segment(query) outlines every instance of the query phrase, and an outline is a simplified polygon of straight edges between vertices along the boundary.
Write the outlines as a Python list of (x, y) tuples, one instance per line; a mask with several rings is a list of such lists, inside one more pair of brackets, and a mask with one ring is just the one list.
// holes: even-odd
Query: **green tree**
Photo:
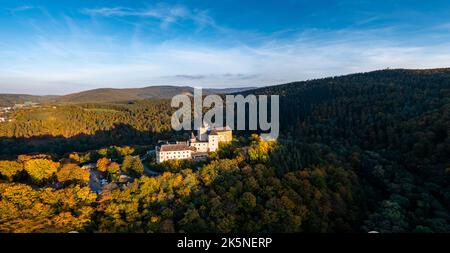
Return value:
[(122, 166), (122, 170), (126, 173), (134, 176), (141, 175), (144, 173), (144, 167), (139, 157), (126, 156), (123, 161)]
[(256, 201), (257, 201), (255, 196), (250, 192), (246, 192), (242, 194), (241, 202), (243, 206), (246, 210), (251, 211), (256, 207)]

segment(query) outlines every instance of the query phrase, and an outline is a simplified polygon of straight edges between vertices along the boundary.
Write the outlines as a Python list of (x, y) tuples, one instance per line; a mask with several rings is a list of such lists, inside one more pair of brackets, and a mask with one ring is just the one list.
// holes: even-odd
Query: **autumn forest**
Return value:
[(386, 233), (411, 232), (450, 232), (450, 69), (400, 70), (378, 71), (271, 86), (238, 92), (244, 95), (251, 94), (280, 95), (280, 136), (277, 141), (264, 141), (257, 132), (236, 131), (232, 143), (223, 145), (205, 161), (173, 161), (157, 164), (150, 152), (159, 140), (189, 139), (190, 131), (172, 131), (170, 120), (173, 111), (167, 98), (132, 99), (118, 102), (46, 103), (9, 112), (9, 121), (0, 123), (0, 232), (160, 232), (359, 232), (377, 231)]

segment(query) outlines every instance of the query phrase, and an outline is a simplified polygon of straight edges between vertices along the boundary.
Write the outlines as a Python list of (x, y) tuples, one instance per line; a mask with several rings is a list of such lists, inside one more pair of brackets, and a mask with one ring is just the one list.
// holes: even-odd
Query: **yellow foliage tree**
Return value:
[(18, 174), (19, 172), (23, 170), (23, 166), (21, 163), (14, 161), (0, 161), (0, 175), (1, 175), (5, 177), (10, 181), (12, 181), (14, 176)]
[(129, 146), (125, 146), (123, 147), (115, 147), (115, 149), (117, 153), (118, 156), (125, 156), (130, 155), (135, 151), (134, 148), (133, 148)]
[(112, 162), (108, 165), (107, 170), (110, 173), (114, 173), (112, 174), (119, 172), (120, 168), (120, 165), (119, 164), (115, 162)]
[(90, 172), (87, 170), (80, 168), (78, 165), (74, 164), (65, 164), (56, 174), (57, 178), (59, 182), (65, 182), (69, 181), (76, 182), (85, 183), (89, 181), (90, 176)]
[(50, 160), (46, 159), (42, 159), (38, 158), (40, 159), (35, 159), (27, 160), (25, 163), (25, 169), (32, 179), (38, 182), (51, 178), (57, 171), (60, 166), (60, 162), (54, 162)]
[(34, 202), (35, 202), (37, 195), (35, 191), (29, 186), (24, 184), (20, 184), (15, 183), (11, 184), (5, 184), (5, 188), (4, 186), (3, 189), (0, 189), (0, 195), (2, 200), (8, 201), (16, 206), (21, 209), (24, 209), (32, 207)]

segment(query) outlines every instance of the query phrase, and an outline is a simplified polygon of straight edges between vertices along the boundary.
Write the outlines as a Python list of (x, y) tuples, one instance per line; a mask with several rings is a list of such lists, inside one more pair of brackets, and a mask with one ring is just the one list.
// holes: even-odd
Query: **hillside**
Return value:
[(333, 155), (327, 159), (334, 159), (335, 163), (357, 173), (365, 193), (366, 216), (361, 223), (361, 228), (366, 231), (373, 230), (385, 232), (450, 232), (450, 74), (450, 69), (414, 70), (399, 69), (378, 71), (281, 85), (263, 88), (251, 92), (259, 94), (280, 94), (280, 121), (282, 137), (288, 144), (285, 155), (277, 160), (277, 168), (281, 173), (305, 166), (298, 157), (307, 155), (305, 151), (297, 147), (303, 144), (315, 144), (332, 151)]
[[(135, 232), (140, 231), (168, 231), (221, 232), (366, 232), (374, 230), (382, 232), (450, 232), (450, 69), (416, 70), (385, 70), (278, 85), (241, 92), (245, 94), (280, 94), (280, 137), (277, 144), (258, 142), (256, 138), (247, 139), (249, 132), (235, 132), (236, 143), (222, 150), (197, 172), (181, 169), (193, 167), (176, 163), (169, 174), (154, 178), (143, 177), (128, 187), (114, 190), (107, 202), (97, 207), (98, 215), (92, 216), (94, 227), (86, 225), (79, 230)], [(33, 152), (52, 154), (58, 159), (66, 157), (68, 153), (118, 145), (153, 145), (157, 140), (171, 138), (189, 138), (189, 133), (176, 133), (170, 130), (170, 118), (172, 110), (169, 99), (152, 99), (123, 104), (79, 104), (24, 110), (13, 113), (14, 121), (0, 124), (0, 149), (5, 157), (12, 160), (17, 155)], [(126, 215), (110, 217), (106, 210), (127, 205)], [(187, 189), (173, 190), (173, 181), (181, 181), (186, 179)], [(149, 195), (160, 200), (147, 206)], [(154, 213), (158, 215), (155, 223), (146, 223)], [(86, 158), (93, 163), (102, 152)], [(178, 197), (166, 200), (164, 196), (174, 196), (174, 190)], [(128, 206), (130, 198), (136, 203)]]
[[(144, 99), (165, 98), (170, 98), (178, 94), (193, 94), (193, 88), (188, 86), (148, 86), (150, 87), (121, 89), (105, 88), (96, 89), (59, 96), (40, 96), (16, 94), (0, 94), (0, 106), (11, 106), (18, 103), (22, 103), (28, 101), (42, 103), (104, 103), (125, 102)], [(245, 87), (243, 88), (208, 89), (203, 89), (203, 94), (224, 94), (254, 89), (251, 87)]]
[(44, 102), (45, 101), (51, 100), (55, 98), (54, 96), (40, 96), (21, 94), (0, 94), (0, 107), (4, 107), (11, 106), (15, 104), (20, 104), (29, 101), (40, 103)]

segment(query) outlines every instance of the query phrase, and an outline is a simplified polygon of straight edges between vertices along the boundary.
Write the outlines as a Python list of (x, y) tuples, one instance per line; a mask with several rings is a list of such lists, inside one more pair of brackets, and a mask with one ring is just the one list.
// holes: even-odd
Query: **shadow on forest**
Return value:
[(142, 131), (137, 129), (129, 124), (117, 123), (114, 127), (108, 130), (100, 130), (91, 135), (87, 134), (80, 134), (70, 137), (46, 135), (29, 137), (0, 137), (0, 158), (11, 158), (21, 154), (40, 153), (50, 153), (60, 155), (69, 152), (81, 152), (106, 146), (117, 145), (154, 145), (158, 140), (165, 139), (169, 140), (181, 137), (186, 134), (182, 132), (168, 131), (160, 132)]

